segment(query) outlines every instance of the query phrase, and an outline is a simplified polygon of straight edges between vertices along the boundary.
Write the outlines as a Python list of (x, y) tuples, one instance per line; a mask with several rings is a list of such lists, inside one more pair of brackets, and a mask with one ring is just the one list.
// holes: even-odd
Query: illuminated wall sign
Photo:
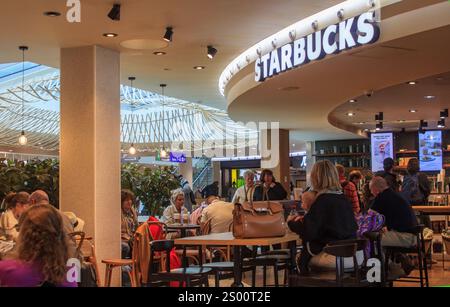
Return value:
[(376, 42), (380, 36), (380, 30), (378, 25), (374, 20), (373, 12), (369, 12), (356, 17), (351, 18), (334, 25), (332, 25), (322, 30), (296, 40), (292, 43), (283, 46), (257, 59), (255, 65), (255, 81), (260, 82), (273, 76), (314, 61), (322, 59), (327, 55), (336, 54), (352, 48)]
[(170, 162), (179, 163), (185, 163), (187, 162), (186, 155), (182, 153), (170, 152)]

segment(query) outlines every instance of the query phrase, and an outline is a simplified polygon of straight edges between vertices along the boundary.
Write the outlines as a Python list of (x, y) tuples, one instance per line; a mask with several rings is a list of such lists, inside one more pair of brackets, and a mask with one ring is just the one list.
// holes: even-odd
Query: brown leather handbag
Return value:
[(255, 202), (251, 201), (246, 201), (242, 204), (236, 203), (233, 212), (233, 236), (240, 239), (259, 238), (281, 237), (286, 234), (286, 222), (285, 222), (283, 205), (278, 202), (268, 201), (261, 201)]

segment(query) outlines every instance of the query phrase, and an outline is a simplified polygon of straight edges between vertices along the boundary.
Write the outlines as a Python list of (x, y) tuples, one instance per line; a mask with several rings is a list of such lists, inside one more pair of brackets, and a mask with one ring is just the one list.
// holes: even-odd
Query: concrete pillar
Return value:
[(192, 158), (186, 158), (186, 163), (183, 163), (179, 165), (179, 174), (183, 176), (189, 183), (189, 184), (193, 189), (193, 169)]
[[(101, 259), (120, 259), (121, 255), (120, 156), (120, 53), (96, 46), (65, 48), (61, 50), (61, 125), (60, 156), (61, 160), (60, 171), (60, 202), (62, 211), (71, 211), (86, 222), (85, 227), (86, 234), (93, 237), (95, 241), (96, 255), (101, 273), (100, 278), (104, 281), (104, 267), (101, 263)], [(120, 277), (119, 270), (115, 271), (112, 286), (120, 286)]]
[(261, 166), (262, 169), (269, 169), (273, 171), (275, 177), (284, 187), (289, 194), (290, 188), (290, 153), (289, 130), (279, 129), (265, 129), (260, 131), (260, 140)]
[(306, 176), (307, 186), (311, 186), (310, 176), (311, 174), (312, 169), (316, 161), (316, 159), (314, 155), (315, 153), (315, 142), (306, 142), (306, 152), (307, 156), (306, 165)]

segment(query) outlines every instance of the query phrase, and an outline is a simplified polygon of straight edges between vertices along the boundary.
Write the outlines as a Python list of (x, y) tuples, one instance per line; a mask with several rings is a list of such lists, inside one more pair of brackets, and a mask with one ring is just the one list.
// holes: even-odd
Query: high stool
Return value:
[(111, 281), (112, 271), (116, 268), (121, 268), (127, 266), (131, 266), (131, 271), (127, 271), (128, 274), (130, 278), (131, 284), (132, 287), (136, 287), (136, 281), (134, 271), (135, 273), (134, 262), (134, 261), (130, 259), (115, 259), (109, 260), (111, 259), (107, 260), (102, 260), (102, 264), (103, 263), (106, 265), (105, 278), (105, 287), (110, 287), (111, 285)]

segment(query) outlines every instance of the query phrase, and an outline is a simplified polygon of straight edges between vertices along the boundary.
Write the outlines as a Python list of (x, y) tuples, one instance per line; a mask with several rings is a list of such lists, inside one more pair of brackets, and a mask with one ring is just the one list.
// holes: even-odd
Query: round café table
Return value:
[(172, 225), (167, 225), (166, 228), (167, 232), (176, 231), (180, 231), (180, 235), (182, 239), (183, 238), (187, 237), (187, 231), (190, 230), (200, 230), (200, 226), (199, 225), (189, 224), (170, 224)]

